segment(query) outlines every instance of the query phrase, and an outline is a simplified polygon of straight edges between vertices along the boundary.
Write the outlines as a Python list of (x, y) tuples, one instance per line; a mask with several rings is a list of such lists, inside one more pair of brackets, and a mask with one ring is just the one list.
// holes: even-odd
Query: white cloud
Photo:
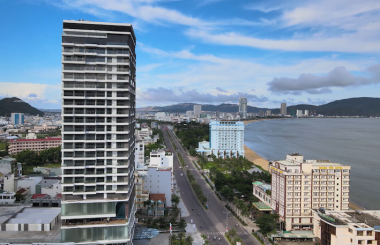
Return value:
[(298, 39), (286, 39), (282, 40), (268, 39), (264, 39), (246, 36), (233, 32), (218, 34), (213, 34), (207, 31), (191, 29), (185, 32), (190, 37), (202, 40), (207, 43), (234, 46), (242, 46), (265, 49), (291, 51), (327, 51), (342, 52), (365, 53), (380, 52), (380, 47), (377, 40), (363, 40), (356, 38), (357, 39), (350, 38), (350, 34), (344, 37), (320, 38)]
[(163, 64), (159, 63), (157, 64), (151, 64), (143, 66), (138, 66), (137, 69), (138, 72), (148, 72), (162, 65)]

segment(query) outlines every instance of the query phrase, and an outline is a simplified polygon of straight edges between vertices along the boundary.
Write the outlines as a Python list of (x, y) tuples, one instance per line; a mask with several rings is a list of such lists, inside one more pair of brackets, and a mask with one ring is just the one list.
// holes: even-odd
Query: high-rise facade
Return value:
[(285, 103), (281, 103), (281, 107), (280, 112), (281, 115), (286, 116), (287, 114), (287, 104)]
[(11, 113), (11, 123), (17, 125), (23, 125), (24, 123), (24, 113)]
[(311, 209), (315, 209), (322, 208), (328, 210), (340, 211), (342, 210), (347, 211), (349, 207), (350, 166), (344, 165), (326, 160), (304, 160), (303, 156), (297, 153), (287, 155), (286, 160), (275, 161), (271, 168), (272, 179), (271, 194), (271, 207), (286, 223), (286, 230), (313, 230), (313, 215)]
[(195, 118), (199, 118), (202, 111), (202, 105), (194, 105), (193, 108), (194, 112), (194, 116)]
[(239, 113), (241, 118), (246, 118), (247, 116), (247, 99), (244, 97), (240, 97), (239, 100)]
[(128, 24), (106, 23), (83, 21), (63, 21), (62, 44), (62, 168), (62, 221), (61, 238), (62, 242), (73, 242), (79, 244), (132, 244), (135, 210), (134, 167), (135, 147), (135, 119), (136, 63), (135, 47), (136, 39), (132, 25)]
[(226, 121), (212, 120), (210, 123), (210, 148), (213, 154), (218, 157), (237, 157), (241, 156), (244, 157), (244, 123), (241, 121)]

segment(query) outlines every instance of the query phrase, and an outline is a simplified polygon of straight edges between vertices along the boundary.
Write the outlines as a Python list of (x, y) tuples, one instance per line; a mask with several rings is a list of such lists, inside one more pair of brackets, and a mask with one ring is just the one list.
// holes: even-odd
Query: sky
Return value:
[(356, 97), (378, 97), (380, 78), (380, 18), (380, 0), (293, 0), (289, 1), (265, 0), (248, 1), (244, 0), (0, 0), (0, 18), (2, 25), (0, 35), (1, 50), (0, 55), (0, 97), (15, 96), (38, 108), (56, 109), (61, 107), (61, 44), (62, 21), (80, 19), (103, 22), (132, 23), (134, 28), (137, 40), (136, 52), (137, 58), (137, 107), (166, 105), (191, 102), (205, 104), (238, 103), (239, 97), (246, 97), (250, 106), (279, 108), (280, 103), (321, 105), (335, 100)]

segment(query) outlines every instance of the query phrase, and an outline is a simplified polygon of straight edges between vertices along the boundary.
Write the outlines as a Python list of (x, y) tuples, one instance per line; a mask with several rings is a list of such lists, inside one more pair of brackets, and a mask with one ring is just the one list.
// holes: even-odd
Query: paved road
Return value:
[[(176, 137), (169, 129), (165, 130), (166, 126), (161, 126), (164, 136), (165, 144), (173, 153), (175, 151), (167, 135), (170, 134), (172, 141), (176, 145), (178, 152), (183, 157), (188, 168), (197, 180), (197, 182), (201, 185), (203, 192), (209, 199), (209, 210), (204, 209), (197, 199), (191, 188), (190, 184), (185, 175), (185, 170), (179, 166), (181, 166), (176, 154), (174, 154), (174, 171), (177, 187), (181, 193), (181, 198), (186, 206), (186, 207), (190, 213), (189, 219), (193, 219), (199, 231), (210, 237), (211, 244), (228, 244), (223, 235), (226, 230), (227, 209), (223, 206), (212, 190), (203, 178), (187, 155), (187, 154), (180, 145)], [(228, 227), (233, 229), (235, 225), (239, 224), (236, 229), (239, 237), (241, 237), (246, 245), (260, 245), (260, 243), (250, 234), (245, 229), (241, 227), (240, 223), (234, 218), (228, 218)], [(221, 241), (216, 241), (212, 240), (214, 236), (221, 239)], [(199, 228), (201, 224), (204, 228)], [(233, 216), (230, 213), (229, 216)]]

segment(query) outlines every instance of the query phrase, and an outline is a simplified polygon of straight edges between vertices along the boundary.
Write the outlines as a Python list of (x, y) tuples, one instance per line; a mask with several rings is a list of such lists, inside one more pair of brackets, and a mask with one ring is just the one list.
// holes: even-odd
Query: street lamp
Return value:
[(223, 213), (226, 213), (227, 217), (226, 218), (226, 232), (228, 232), (228, 214), (232, 212), (230, 211), (226, 212), (227, 211), (223, 211)]

